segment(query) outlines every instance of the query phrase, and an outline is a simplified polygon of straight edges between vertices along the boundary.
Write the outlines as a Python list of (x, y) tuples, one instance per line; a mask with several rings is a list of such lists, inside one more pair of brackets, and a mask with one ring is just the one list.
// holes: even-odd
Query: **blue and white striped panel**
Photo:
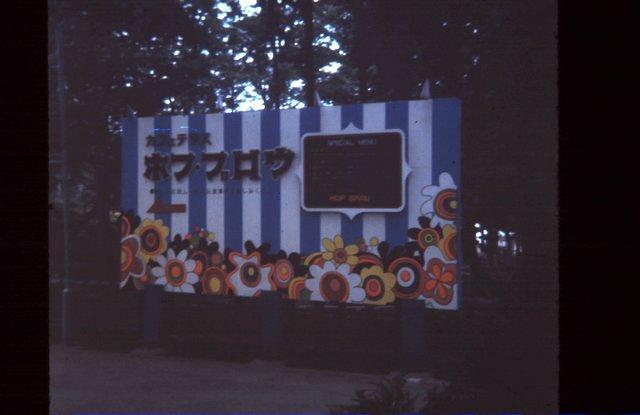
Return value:
[[(225, 201), (223, 193), (206, 193), (206, 229), (215, 233), (215, 236), (220, 246), (220, 250), (223, 251), (225, 247)], [(205, 116), (205, 124), (206, 132), (209, 133), (209, 140), (211, 144), (207, 145), (205, 151), (212, 153), (217, 153), (224, 150), (224, 129), (223, 114), (209, 114)], [(213, 190), (224, 189), (224, 183), (219, 175), (212, 180), (206, 183), (207, 188)]]
[[(189, 232), (198, 225), (214, 232), (221, 247), (242, 251), (246, 240), (251, 240), (257, 245), (263, 242), (271, 243), (271, 252), (279, 251), (308, 253), (322, 250), (322, 238), (331, 238), (340, 233), (347, 243), (353, 243), (357, 237), (386, 239), (391, 245), (403, 244), (408, 240), (407, 229), (417, 226), (423, 197), (420, 192), (423, 187), (433, 183), (443, 171), (449, 172), (459, 186), (459, 135), (460, 103), (457, 99), (390, 102), (289, 110), (128, 119), (123, 121), (122, 164), (122, 206), (125, 210), (132, 209), (143, 218), (155, 218), (146, 212), (156, 197), (167, 203), (187, 203), (187, 213), (158, 214), (156, 218), (162, 219), (171, 231), (171, 237)], [(364, 131), (379, 131), (385, 129), (399, 129), (405, 132), (407, 161), (412, 170), (407, 180), (406, 208), (396, 213), (365, 213), (350, 219), (343, 214), (308, 212), (300, 208), (300, 184), (295, 174), (300, 158), (300, 137), (308, 132), (337, 133), (351, 124)], [(258, 149), (262, 151), (280, 146), (290, 148), (296, 155), (289, 171), (278, 180), (273, 179), (261, 153), (260, 160), (260, 182), (247, 179), (222, 181), (220, 175), (210, 182), (204, 174), (212, 165), (193, 170), (189, 176), (178, 182), (172, 174), (170, 180), (153, 182), (143, 177), (145, 156), (155, 150), (146, 146), (146, 136), (161, 133), (176, 137), (178, 133), (199, 132), (209, 132), (210, 145), (199, 145), (187, 140), (178, 148), (157, 147), (156, 151), (179, 154), (194, 153), (198, 160), (202, 152), (212, 153), (224, 150), (230, 154), (225, 169), (232, 173), (232, 150)]]

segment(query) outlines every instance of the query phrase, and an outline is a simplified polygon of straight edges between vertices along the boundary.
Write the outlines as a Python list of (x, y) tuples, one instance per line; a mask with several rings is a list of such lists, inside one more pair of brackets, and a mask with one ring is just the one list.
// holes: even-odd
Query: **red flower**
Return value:
[(424, 294), (426, 298), (431, 298), (439, 304), (444, 305), (450, 303), (453, 297), (453, 286), (456, 281), (456, 264), (446, 264), (436, 257), (429, 260), (426, 268), (427, 272), (427, 279), (424, 288)]

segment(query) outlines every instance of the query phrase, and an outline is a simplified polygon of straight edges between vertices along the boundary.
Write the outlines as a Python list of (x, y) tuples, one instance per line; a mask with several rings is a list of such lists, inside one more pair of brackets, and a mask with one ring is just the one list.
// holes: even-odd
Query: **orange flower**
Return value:
[(433, 298), (433, 300), (442, 305), (445, 305), (449, 303), (453, 297), (453, 286), (456, 281), (456, 268), (455, 264), (446, 264), (436, 257), (429, 260), (426, 268), (427, 272), (427, 280), (424, 289), (424, 295), (428, 298)]

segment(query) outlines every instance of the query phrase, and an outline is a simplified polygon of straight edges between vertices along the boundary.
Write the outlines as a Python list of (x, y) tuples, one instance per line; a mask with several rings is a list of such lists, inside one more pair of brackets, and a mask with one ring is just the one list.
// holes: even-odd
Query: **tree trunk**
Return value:
[(269, 104), (267, 109), (278, 109), (280, 106), (280, 100), (282, 92), (279, 65), (279, 51), (278, 47), (279, 21), (278, 11), (276, 9), (277, 5), (275, 0), (267, 0), (267, 19), (269, 30), (269, 39), (271, 50), (273, 57), (272, 62), (273, 72), (268, 93), (269, 93)]
[(312, 0), (301, 0), (301, 9), (304, 26), (304, 34), (302, 44), (302, 54), (304, 64), (303, 73), (303, 78), (305, 82), (305, 101), (307, 108), (315, 105), (314, 95), (315, 89), (315, 72), (313, 56), (313, 39), (314, 35), (313, 18), (313, 4)]
[(355, 43), (354, 58), (358, 76), (358, 94), (360, 102), (365, 102), (369, 95), (367, 88), (367, 69), (368, 67), (367, 56), (369, 52), (365, 45), (366, 45), (366, 16), (363, 9), (364, 9), (363, 0), (353, 0), (352, 3), (353, 16), (355, 29)]

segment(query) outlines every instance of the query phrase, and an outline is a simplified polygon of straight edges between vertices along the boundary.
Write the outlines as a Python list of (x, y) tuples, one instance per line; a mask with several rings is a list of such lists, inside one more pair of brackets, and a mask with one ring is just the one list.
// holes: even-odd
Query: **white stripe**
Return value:
[(146, 146), (147, 140), (147, 136), (154, 135), (154, 117), (145, 117), (143, 118), (138, 118), (138, 167), (137, 188), (138, 192), (137, 209), (137, 213), (140, 217), (142, 222), (145, 218), (155, 219), (155, 215), (150, 213), (146, 213), (153, 203), (155, 198), (151, 191), (155, 186), (155, 182), (144, 177), (145, 167), (144, 160), (145, 156), (150, 155), (154, 150), (153, 146), (149, 147)]
[[(185, 165), (182, 163), (171, 163), (171, 204), (185, 204), (188, 210), (183, 213), (171, 213), (171, 238), (180, 233), (184, 239), (186, 233), (193, 231), (189, 226), (189, 216), (188, 212), (189, 206), (189, 198), (188, 194), (189, 188), (189, 176), (185, 177), (179, 182), (175, 177), (174, 173), (181, 170)], [(180, 134), (188, 134), (189, 130), (189, 123), (188, 116), (171, 116), (171, 137), (175, 139)], [(188, 139), (183, 141), (180, 145), (177, 139), (171, 149), (171, 154), (189, 154)], [(183, 193), (176, 193), (179, 191)]]
[[(374, 103), (376, 104), (363, 104), (363, 131), (381, 131), (385, 129), (385, 104)], [(366, 243), (369, 243), (370, 238), (375, 237), (381, 241), (385, 240), (386, 235), (385, 230), (385, 213), (365, 213), (363, 216), (363, 237)]]
[(297, 170), (300, 160), (300, 110), (282, 110), (280, 113), (280, 124), (281, 146), (291, 149), (294, 153), (295, 157), (289, 170), (280, 178), (281, 186), (280, 210), (281, 218), (281, 249), (287, 252), (300, 252), (300, 214), (301, 206), (300, 199), (301, 195), (300, 184), (295, 172)]
[[(206, 198), (206, 224), (207, 230), (215, 234), (215, 239), (219, 244), (219, 249), (222, 253), (224, 249), (224, 215), (224, 193), (207, 193)], [(205, 153), (217, 153), (224, 150), (224, 131), (223, 116), (220, 112), (219, 114), (207, 114), (205, 118), (205, 129), (210, 135), (208, 140), (212, 143), (205, 146)], [(224, 190), (224, 184), (219, 175), (211, 181), (205, 178), (207, 191)], [(213, 164), (208, 164), (207, 166), (201, 165), (200, 168), (204, 169), (205, 173), (213, 168)]]
[[(260, 182), (244, 177), (242, 181), (243, 194), (242, 195), (242, 219), (243, 241), (251, 240), (258, 247), (261, 243), (261, 207)], [(246, 112), (242, 114), (242, 147), (243, 151), (248, 153), (249, 150), (260, 150), (261, 146), (261, 112)], [(242, 168), (249, 168), (250, 163), (244, 161)], [(258, 169), (260, 169), (261, 158), (259, 156), (258, 161)]]
[(408, 139), (410, 151), (408, 155), (408, 163), (412, 170), (408, 178), (408, 228), (419, 227), (418, 217), (420, 216), (420, 208), (424, 197), (420, 194), (423, 187), (431, 184), (432, 178), (432, 100), (421, 100), (419, 101), (410, 101), (408, 111)]
[[(336, 235), (341, 234), (341, 219), (342, 213), (335, 213), (320, 213), (320, 251), (324, 250), (322, 244), (322, 240), (325, 238), (333, 239)], [(320, 123), (321, 133), (339, 133), (341, 129), (341, 107), (337, 106), (338, 107), (321, 107), (320, 114)]]

